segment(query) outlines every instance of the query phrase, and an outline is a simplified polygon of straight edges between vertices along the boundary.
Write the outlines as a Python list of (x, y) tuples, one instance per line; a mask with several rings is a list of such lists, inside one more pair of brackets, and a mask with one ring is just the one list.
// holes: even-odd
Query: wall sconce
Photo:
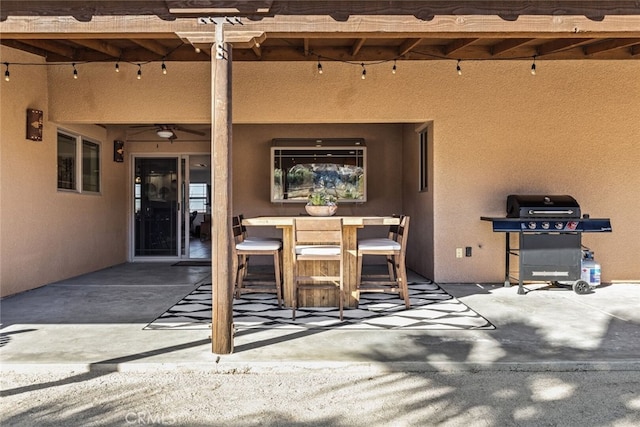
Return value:
[(113, 159), (114, 162), (123, 162), (124, 160), (124, 141), (118, 140), (114, 140), (114, 144)]
[(31, 109), (26, 109), (26, 139), (34, 141), (42, 141), (43, 119), (43, 111), (39, 110)]

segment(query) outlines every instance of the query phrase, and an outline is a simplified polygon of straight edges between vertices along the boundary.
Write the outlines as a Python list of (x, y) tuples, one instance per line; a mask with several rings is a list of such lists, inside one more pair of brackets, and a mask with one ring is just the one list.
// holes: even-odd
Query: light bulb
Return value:
[(165, 76), (167, 73), (167, 68), (163, 60), (161, 67), (162, 71), (162, 72)]
[(120, 63), (116, 63), (115, 66), (115, 72), (119, 73), (118, 72), (120, 71), (119, 64)]
[(317, 66), (318, 74), (323, 74), (323, 70), (322, 66), (320, 62), (318, 62)]
[(10, 73), (8, 69), (8, 65), (7, 64), (7, 68), (4, 74), (5, 78), (5, 81), (10, 81)]
[(397, 68), (396, 63), (394, 60), (394, 64), (392, 68), (392, 74), (396, 74)]
[(138, 65), (139, 69), (137, 72), (137, 78), (139, 81), (142, 77), (142, 74), (141, 67), (142, 66)]
[(456, 67), (457, 73), (460, 77), (462, 74), (462, 70), (460, 65), (460, 61), (459, 59)]
[(76, 79), (78, 78), (78, 72), (76, 68), (75, 69), (75, 64), (73, 64), (73, 78)]
[(364, 80), (366, 77), (366, 69), (363, 63), (361, 65), (363, 69), (362, 73), (361, 78), (362, 79)]
[(531, 73), (532, 75), (536, 75), (536, 68), (535, 59), (536, 59), (534, 55), (532, 66), (531, 64)]

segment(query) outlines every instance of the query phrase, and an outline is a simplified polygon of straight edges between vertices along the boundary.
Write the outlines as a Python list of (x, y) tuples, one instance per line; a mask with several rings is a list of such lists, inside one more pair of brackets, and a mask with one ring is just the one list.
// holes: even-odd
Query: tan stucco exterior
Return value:
[[(366, 80), (361, 80), (359, 66), (328, 62), (319, 76), (314, 62), (233, 63), (233, 209), (246, 215), (297, 213), (301, 208), (268, 203), (269, 141), (278, 137), (364, 137), (367, 141), (369, 161), (369, 201), (362, 206), (341, 207), (342, 213), (405, 213), (412, 216), (408, 266), (440, 282), (503, 282), (504, 235), (492, 232), (490, 224), (479, 220), (481, 215), (503, 216), (506, 196), (512, 193), (572, 194), (591, 217), (612, 217), (613, 234), (586, 234), (582, 242), (594, 250), (605, 281), (640, 280), (640, 125), (640, 64), (636, 61), (588, 61), (539, 61), (537, 76), (530, 75), (528, 61), (481, 61), (464, 63), (463, 76), (456, 75), (454, 61), (399, 62), (397, 74), (392, 74), (388, 64), (369, 66)], [(71, 68), (59, 66), (12, 67), (12, 80), (1, 84), (0, 209), (0, 280), (3, 296), (128, 260), (129, 167), (131, 153), (206, 152), (210, 144), (126, 143), (126, 163), (111, 162), (112, 140), (124, 138), (124, 130), (109, 125), (147, 123), (210, 123), (210, 65), (206, 63), (171, 63), (166, 77), (155, 64), (144, 65), (142, 81), (135, 78), (136, 66), (114, 74), (112, 64), (83, 64), (78, 81), (72, 79)], [(56, 130), (58, 126), (102, 141), (102, 191), (100, 196), (61, 193), (56, 190)], [(431, 181), (428, 192), (418, 193), (418, 147), (416, 130), (429, 125)], [(24, 116), (27, 107), (45, 110), (44, 141), (25, 141)], [(2, 61), (35, 63), (39, 58), (1, 46)], [(473, 257), (456, 259), (454, 248), (472, 246)]]

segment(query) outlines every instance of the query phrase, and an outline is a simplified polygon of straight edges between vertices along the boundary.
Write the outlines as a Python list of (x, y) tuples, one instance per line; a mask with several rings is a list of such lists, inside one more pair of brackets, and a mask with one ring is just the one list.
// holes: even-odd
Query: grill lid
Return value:
[(580, 207), (576, 200), (572, 196), (566, 195), (553, 195), (549, 196), (541, 195), (509, 195), (507, 198), (507, 218), (514, 218), (580, 218), (581, 214)]

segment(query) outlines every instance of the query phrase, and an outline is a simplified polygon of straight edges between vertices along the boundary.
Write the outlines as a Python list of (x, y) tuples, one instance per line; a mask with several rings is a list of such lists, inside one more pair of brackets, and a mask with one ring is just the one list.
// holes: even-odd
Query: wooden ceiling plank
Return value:
[(134, 43), (142, 47), (163, 57), (167, 55), (170, 51), (169, 48), (156, 41), (152, 39), (139, 39), (129, 39)]
[(595, 39), (589, 38), (572, 38), (568, 39), (559, 39), (550, 41), (538, 46), (537, 49), (539, 56), (548, 55), (557, 52), (580, 46), (593, 41)]
[(406, 40), (399, 46), (398, 51), (398, 56), (402, 56), (406, 54), (412, 50), (418, 45), (422, 42), (423, 38), (411, 38), (413, 39), (408, 39)]
[(636, 57), (636, 56), (640, 57), (640, 44), (639, 44), (631, 47), (631, 55), (632, 57)]
[(114, 58), (120, 58), (122, 55), (122, 50), (116, 46), (101, 40), (91, 39), (78, 39), (73, 42), (86, 47), (92, 49), (105, 54)]
[(444, 47), (443, 52), (446, 56), (448, 56), (456, 52), (473, 43), (479, 39), (477, 38), (463, 38), (452, 41)]
[(366, 41), (366, 38), (360, 38), (356, 40), (351, 49), (351, 54), (352, 56), (356, 56)]
[(625, 38), (621, 39), (613, 39), (600, 42), (587, 46), (583, 47), (585, 55), (592, 55), (598, 53), (624, 48), (640, 43), (640, 39), (628, 39)]
[(54, 41), (50, 40), (33, 40), (30, 39), (21, 41), (25, 44), (30, 45), (42, 50), (55, 53), (64, 57), (71, 59), (76, 59), (76, 53), (75, 49), (68, 45)]
[(303, 40), (304, 55), (307, 56), (309, 55), (310, 47), (310, 43), (309, 38), (305, 37)]
[(506, 39), (502, 41), (491, 46), (490, 49), (492, 56), (497, 56), (501, 54), (505, 53), (521, 46), (533, 40), (533, 38), (522, 38), (518, 39)]

